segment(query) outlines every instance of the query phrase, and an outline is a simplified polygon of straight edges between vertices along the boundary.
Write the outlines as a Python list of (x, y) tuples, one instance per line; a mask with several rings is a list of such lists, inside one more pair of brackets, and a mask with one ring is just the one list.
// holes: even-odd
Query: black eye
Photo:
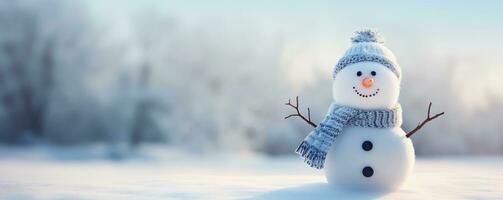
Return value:
[(356, 74), (357, 76), (361, 76), (362, 74), (361, 70), (360, 72), (359, 70)]
[(375, 71), (371, 71), (371, 75), (374, 76), (376, 76), (376, 72)]

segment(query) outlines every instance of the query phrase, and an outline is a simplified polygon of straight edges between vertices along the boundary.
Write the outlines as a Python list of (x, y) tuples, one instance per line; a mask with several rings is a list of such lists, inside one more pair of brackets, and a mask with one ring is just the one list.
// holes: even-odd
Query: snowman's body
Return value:
[(406, 137), (404, 132), (400, 127), (390, 128), (376, 128), (348, 127), (342, 135), (337, 139), (328, 153), (325, 163), (325, 171), (326, 177), (329, 183), (337, 186), (362, 189), (391, 190), (399, 187), (412, 169), (415, 159), (413, 146), (410, 139)]
[[(399, 108), (398, 97), (399, 98), (401, 69), (393, 53), (383, 45), (383, 41), (379, 34), (372, 30), (363, 30), (356, 33), (352, 40), (353, 44), (339, 61), (334, 68), (332, 93), (333, 97), (333, 103), (324, 121), (299, 145), (297, 152), (312, 166), (322, 169), (319, 160), (325, 156), (324, 164), (326, 177), (329, 183), (337, 187), (346, 187), (367, 190), (394, 190), (404, 183), (413, 168), (415, 157), (412, 143), (401, 128), (401, 109), (397, 109), (393, 115), (397, 121), (391, 123), (389, 119), (383, 122), (385, 118), (383, 113), (388, 113), (395, 108)], [(355, 117), (347, 114), (347, 109), (334, 109), (343, 107), (365, 112), (377, 113), (365, 119), (365, 123), (353, 124), (349, 123), (348, 118)], [(367, 123), (375, 123), (371, 126), (367, 126)], [(390, 126), (378, 126), (384, 124)]]
[[(345, 128), (332, 145), (325, 161), (325, 172), (328, 182), (338, 187), (343, 187), (373, 190), (393, 190), (398, 188), (407, 178), (413, 167), (415, 158), (414, 150), (411, 140), (405, 136), (405, 132), (400, 128), (401, 120), (396, 127), (388, 128), (373, 128), (349, 126)], [(349, 106), (360, 109), (389, 109), (398, 104), (398, 99), (400, 87), (400, 81), (393, 73), (381, 64), (372, 62), (361, 62), (350, 65), (338, 72), (333, 83), (333, 94), (334, 104)], [(372, 84), (365, 87), (364, 80), (372, 78)], [(377, 93), (369, 97), (364, 95)]]

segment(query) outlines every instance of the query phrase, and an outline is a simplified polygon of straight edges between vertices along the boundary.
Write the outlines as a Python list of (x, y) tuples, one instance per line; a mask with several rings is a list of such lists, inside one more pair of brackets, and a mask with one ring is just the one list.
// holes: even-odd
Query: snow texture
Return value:
[[(95, 155), (79, 155), (74, 152), (60, 150), (56, 153), (45, 154), (43, 150), (5, 153), (3, 148), (0, 154), (0, 199), (133, 199), (270, 199), (274, 200), (287, 199), (452, 199), (503, 199), (503, 157), (461, 157), (418, 159), (413, 174), (401, 189), (392, 193), (365, 193), (329, 187), (321, 171), (311, 169), (294, 157), (265, 158), (250, 156), (231, 157), (221, 156), (217, 158), (192, 157), (161, 152), (157, 154), (163, 156), (142, 156), (121, 161), (102, 159)], [(96, 157), (93, 159), (74, 159), (78, 157)], [(74, 155), (72, 159), (64, 155)]]

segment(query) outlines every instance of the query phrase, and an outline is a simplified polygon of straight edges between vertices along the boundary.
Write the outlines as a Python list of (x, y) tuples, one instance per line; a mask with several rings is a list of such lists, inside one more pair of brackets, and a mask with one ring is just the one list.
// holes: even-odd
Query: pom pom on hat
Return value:
[(382, 36), (376, 31), (378, 30), (368, 29), (361, 29), (363, 30), (356, 31), (354, 36), (351, 39), (352, 42), (355, 43), (368, 42), (372, 42), (377, 43), (384, 44), (384, 40)]

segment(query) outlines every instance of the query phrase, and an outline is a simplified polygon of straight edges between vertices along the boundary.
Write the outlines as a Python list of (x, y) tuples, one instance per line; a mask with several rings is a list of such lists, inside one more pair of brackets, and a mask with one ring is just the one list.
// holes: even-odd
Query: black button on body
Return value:
[(371, 177), (374, 173), (374, 171), (371, 167), (367, 166), (368, 167), (364, 167), (362, 171), (363, 176), (367, 177)]
[(364, 141), (362, 144), (362, 149), (366, 151), (370, 151), (373, 147), (373, 143), (369, 141)]

